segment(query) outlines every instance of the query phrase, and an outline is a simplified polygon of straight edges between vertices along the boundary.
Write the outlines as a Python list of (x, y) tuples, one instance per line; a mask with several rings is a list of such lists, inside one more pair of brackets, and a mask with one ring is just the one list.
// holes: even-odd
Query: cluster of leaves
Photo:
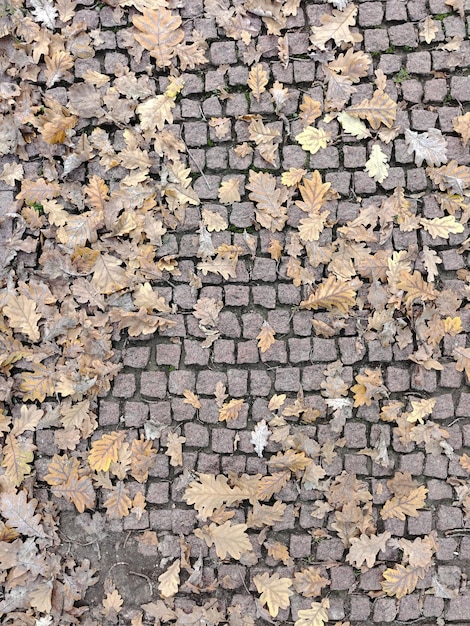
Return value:
[[(0, 84), (0, 156), (9, 156), (0, 175), (2, 182), (18, 191), (4, 222), (12, 231), (3, 251), (5, 269), (1, 293), (0, 430), (3, 434), (0, 485), (0, 556), (6, 593), (0, 608), (12, 620), (38, 626), (59, 622), (94, 624), (77, 604), (96, 579), (89, 563), (58, 556), (58, 511), (54, 502), (35, 499), (34, 436), (39, 429), (53, 429), (54, 445), (59, 449), (42, 478), (52, 494), (82, 511), (96, 507), (98, 493), (109, 518), (142, 517), (147, 502), (141, 489), (132, 499), (129, 481), (144, 485), (162, 444), (173, 468), (183, 467), (184, 436), (152, 421), (132, 441), (123, 429), (97, 433), (97, 397), (107, 393), (120, 366), (111, 343), (124, 331), (132, 338), (166, 331), (174, 325), (177, 309), (164, 289), (169, 279), (182, 277), (178, 256), (164, 252), (168, 235), (184, 228), (188, 212), (200, 206), (187, 160), (188, 148), (172, 121), (186, 72), (205, 65), (208, 45), (199, 31), (184, 26), (173, 0), (128, 0), (112, 5), (117, 24), (129, 6), (133, 25), (119, 29), (120, 45), (134, 60), (136, 71), (117, 63), (109, 73), (87, 69), (78, 80), (73, 73), (77, 59), (92, 59), (103, 42), (103, 32), (75, 19), (76, 0), (15, 0), (2, 8), (1, 29), (7, 80)], [(468, 297), (468, 271), (459, 271), (460, 289), (440, 288), (438, 265), (443, 262), (434, 248), (463, 232), (469, 217), (470, 169), (447, 158), (445, 137), (436, 128), (420, 134), (402, 127), (383, 72), (372, 72), (372, 58), (359, 49), (362, 37), (355, 26), (358, 7), (341, 1), (311, 29), (312, 58), (326, 81), (323, 101), (304, 93), (297, 116), (286, 116), (295, 94), (278, 81), (272, 84), (268, 66), (260, 61), (265, 50), (255, 37), (263, 30), (277, 38), (279, 60), (286, 68), (290, 62), (287, 21), (298, 12), (301, 0), (248, 0), (234, 7), (226, 0), (205, 0), (205, 13), (216, 20), (222, 34), (237, 41), (250, 68), (247, 85), (254, 100), (273, 102), (275, 124), (254, 113), (236, 120), (247, 128), (247, 141), (230, 148), (242, 159), (255, 151), (269, 169), (278, 169), (280, 144), (290, 137), (312, 156), (337, 141), (339, 127), (344, 140), (372, 140), (365, 172), (379, 184), (389, 176), (387, 145), (402, 134), (417, 166), (425, 164), (437, 209), (435, 217), (423, 216), (418, 195), (410, 199), (400, 186), (378, 204), (356, 200), (356, 217), (339, 225), (333, 211), (338, 194), (319, 172), (293, 167), (278, 176), (268, 171), (249, 171), (246, 196), (255, 204), (255, 227), (269, 232), (268, 253), (288, 278), (306, 290), (300, 308), (315, 311), (311, 329), (320, 337), (337, 337), (352, 317), (368, 318), (366, 327), (359, 325), (357, 343), (378, 339), (381, 345), (408, 349), (418, 372), (442, 369), (442, 342), (463, 332), (460, 314)], [(291, 481), (317, 494), (312, 515), (321, 527), (327, 519), (331, 530), (316, 529), (312, 535), (320, 541), (334, 533), (344, 544), (347, 562), (364, 572), (394, 549), (403, 552), (402, 562), (383, 571), (382, 593), (400, 598), (414, 590), (430, 569), (439, 542), (435, 534), (409, 541), (380, 530), (372, 514), (372, 495), (364, 482), (345, 472), (331, 479), (325, 470), (345, 444), (341, 432), (355, 408), (380, 403), (380, 419), (395, 424), (394, 432), (403, 446), (421, 445), (428, 453), (454, 456), (446, 431), (430, 419), (436, 400), (411, 398), (408, 406), (390, 398), (379, 368), (356, 371), (354, 386), (347, 381), (339, 361), (326, 368), (320, 409), (312, 407), (301, 392), (295, 399), (275, 395), (269, 403), (270, 419), (259, 422), (251, 436), (253, 451), (261, 457), (267, 445), (272, 446), (267, 475), (185, 477), (185, 501), (195, 508), (202, 523), (194, 534), (222, 559), (235, 559), (250, 567), (258, 562), (254, 543), (276, 562), (294, 566), (287, 547), (268, 533), (287, 513), (281, 492)], [(338, 564), (332, 561), (321, 568), (299, 566), (292, 577), (265, 573), (254, 576), (259, 615), (271, 619), (288, 606), (293, 592), (312, 600), (311, 608), (299, 611), (296, 626), (322, 626), (328, 617), (327, 569)], [(228, 220), (213, 208), (202, 207), (197, 231), (199, 264), (184, 276), (197, 297), (207, 274), (236, 279), (240, 261), (257, 254), (259, 237), (245, 232), (243, 237), (217, 246), (212, 233), (228, 232)], [(160, 601), (144, 606), (146, 613), (162, 622), (185, 623), (187, 613), (170, 604), (179, 591), (202, 593), (214, 590), (203, 583), (203, 559), (191, 562), (188, 551), (159, 576)], [(413, 518), (426, 504), (426, 488), (399, 471), (386, 483), (391, 496), (380, 512), (380, 520)], [(221, 333), (218, 326), (222, 302), (199, 296), (192, 312), (206, 338), (202, 345), (209, 350)], [(213, 602), (194, 607), (190, 618), (249, 626), (254, 621), (232, 605), (225, 616)], [(229, 398), (220, 384), (215, 397), (220, 423), (235, 421), (250, 405), (242, 398)], [(218, 188), (219, 202), (230, 206), (244, 195), (241, 177), (228, 176)], [(121, 612), (122, 598), (111, 584), (103, 602), (102, 615), (111, 622)], [(393, 234), (416, 232), (433, 245), (394, 250)], [(385, 467), (390, 467), (385, 430), (373, 447), (359, 451)], [(319, 418), (328, 420), (332, 436), (320, 445), (304, 428)], [(232, 118), (213, 117), (207, 122), (220, 140), (232, 141)], [(264, 321), (256, 339), (267, 359), (276, 341), (274, 328)], [(452, 356), (456, 368), (470, 376), (470, 349), (458, 346)], [(470, 112), (456, 117), (452, 126), (465, 145), (470, 137)], [(375, 76), (370, 97), (351, 104), (357, 85)], [(457, 500), (470, 517), (470, 487), (456, 481)], [(426, 17), (420, 35), (429, 44), (434, 40), (435, 26)], [(232, 522), (239, 504), (248, 508), (245, 523)], [(184, 400), (198, 410), (202, 401), (188, 389)], [(451, 593), (435, 578), (434, 593), (448, 598)], [(41, 154), (40, 172), (29, 158)], [(469, 470), (470, 462), (464, 454), (460, 464)], [(221, 86), (221, 101), (231, 95)]]

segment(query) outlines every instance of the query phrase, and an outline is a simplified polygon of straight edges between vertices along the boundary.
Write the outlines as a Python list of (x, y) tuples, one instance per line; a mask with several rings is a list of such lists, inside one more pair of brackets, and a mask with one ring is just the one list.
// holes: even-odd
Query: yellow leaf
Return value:
[(299, 225), (298, 230), (300, 238), (303, 242), (311, 242), (318, 241), (323, 230), (327, 219), (329, 215), (329, 211), (325, 211), (318, 214), (313, 213), (306, 218), (301, 219)]
[(407, 595), (412, 593), (416, 587), (419, 579), (423, 579), (425, 577), (427, 570), (426, 568), (414, 567), (409, 566), (405, 567), (398, 563), (395, 568), (388, 568), (383, 573), (383, 577), (385, 580), (381, 583), (383, 591), (389, 596), (394, 596), (398, 599), (400, 599)]
[(423, 418), (431, 415), (433, 410), (436, 403), (436, 398), (430, 398), (417, 401), (411, 401), (412, 411), (409, 413), (404, 414), (408, 422), (412, 422), (413, 423), (417, 421), (421, 424), (423, 424)]
[(5, 468), (5, 473), (15, 488), (20, 486), (25, 476), (31, 473), (31, 464), (34, 459), (34, 451), (36, 448), (31, 441), (23, 440), (19, 441), (12, 433), (6, 434), (5, 444), (3, 448), (3, 457), (1, 465)]
[(312, 173), (311, 178), (303, 178), (302, 185), (299, 185), (299, 190), (302, 197), (302, 201), (296, 201), (295, 204), (303, 211), (310, 215), (314, 214), (319, 215), (319, 211), (326, 201), (325, 197), (331, 185), (329, 182), (323, 183), (320, 173), (316, 170)]
[(243, 399), (231, 399), (228, 403), (224, 403), (219, 411), (219, 421), (225, 421), (229, 422), (238, 418), (240, 411), (244, 405)]
[(263, 68), (262, 64), (259, 63), (250, 70), (247, 83), (252, 93), (257, 101), (259, 101), (261, 94), (266, 91), (266, 86), (268, 83), (268, 76), (267, 72)]
[(106, 507), (108, 516), (112, 519), (119, 519), (128, 515), (129, 515), (129, 510), (132, 506), (132, 502), (128, 495), (128, 492), (123, 481), (119, 481), (113, 489), (110, 496), (105, 500), (104, 505)]
[(280, 560), (286, 565), (293, 563), (289, 554), (287, 547), (283, 544), (277, 541), (272, 542), (265, 542), (264, 545), (266, 548), (269, 556), (275, 560), (279, 561)]
[(334, 276), (330, 276), (325, 283), (319, 285), (315, 293), (310, 295), (307, 300), (300, 302), (300, 309), (319, 309), (317, 308), (337, 309), (343, 313), (347, 313), (350, 307), (354, 306), (355, 302), (356, 292), (352, 287), (352, 282), (340, 280)]
[(258, 341), (258, 347), (262, 353), (266, 352), (275, 342), (275, 331), (267, 321), (264, 321), (260, 331), (256, 338)]
[(193, 408), (197, 409), (201, 409), (201, 404), (199, 400), (198, 396), (191, 391), (187, 389), (183, 391), (184, 400), (183, 402), (187, 404), (190, 404)]
[[(238, 178), (230, 178), (230, 179), (223, 181), (220, 186), (218, 191), (218, 195), (220, 202), (226, 204), (230, 204), (235, 202), (239, 202), (241, 198), (239, 190), (239, 184), (240, 182)], [(219, 230), (223, 230), (228, 227), (226, 225), (224, 228), (220, 228)], [(209, 232), (212, 229), (208, 227)]]
[(414, 489), (409, 493), (404, 495), (394, 497), (386, 501), (381, 511), (381, 516), (384, 520), (392, 518), (396, 518), (402, 520), (402, 521), (406, 519), (406, 515), (413, 517), (418, 517), (418, 509), (423, 508), (428, 490), (423, 486), (419, 486), (418, 488)]
[(463, 145), (466, 146), (470, 138), (470, 112), (468, 112), (463, 115), (455, 117), (452, 122), (454, 130), (461, 135), (462, 139)]
[(359, 119), (350, 115), (344, 111), (341, 111), (337, 117), (337, 119), (340, 123), (344, 131), (352, 135), (358, 139), (365, 139), (370, 137), (370, 132), (367, 128), (365, 124)]
[(211, 516), (214, 511), (225, 504), (230, 505), (244, 499), (242, 491), (237, 487), (229, 487), (227, 478), (222, 475), (199, 474), (198, 480), (191, 482), (187, 488), (183, 497), (187, 504), (193, 505), (198, 512), (200, 519), (205, 520)]
[(441, 218), (426, 219), (428, 218), (421, 218), (420, 222), (423, 227), (430, 235), (433, 239), (440, 237), (448, 239), (451, 233), (454, 234), (462, 233), (464, 230), (464, 226), (456, 220), (453, 215), (448, 215)]
[(282, 184), (288, 187), (292, 187), (296, 185), (300, 182), (307, 172), (307, 170), (300, 168), (291, 167), (288, 171), (283, 172), (281, 179)]
[(9, 319), (11, 327), (24, 334), (33, 342), (38, 342), (40, 338), (40, 333), (38, 325), (38, 321), (41, 319), (41, 315), (36, 312), (36, 303), (31, 299), (23, 295), (17, 296), (9, 293), (6, 300), (6, 304), (3, 309), (4, 313)]
[(91, 448), (88, 459), (90, 466), (93, 471), (108, 471), (112, 462), (116, 462), (118, 459), (118, 451), (126, 436), (126, 431), (116, 431), (104, 435), (99, 439), (93, 442)]
[(380, 90), (376, 90), (370, 100), (366, 99), (359, 104), (349, 107), (346, 112), (353, 117), (358, 117), (362, 119), (366, 119), (375, 131), (383, 124), (388, 128), (391, 128), (396, 118), (397, 110), (397, 104), (384, 92)]
[(150, 51), (150, 55), (156, 59), (157, 66), (162, 68), (170, 65), (172, 57), (176, 54), (176, 46), (184, 40), (184, 32), (180, 27), (182, 22), (181, 17), (172, 14), (167, 8), (160, 7), (155, 10), (143, 8), (142, 11), (143, 15), (135, 15), (132, 19), (134, 26), (139, 30), (134, 35), (135, 39), (146, 49)]
[(166, 571), (158, 577), (159, 583), (158, 588), (162, 597), (167, 598), (174, 596), (178, 592), (180, 581), (180, 559), (176, 559), (172, 564)]
[(178, 435), (177, 433), (169, 432), (167, 438), (167, 449), (165, 454), (170, 457), (170, 464), (172, 467), (183, 466), (182, 444), (186, 442), (186, 438)]
[(389, 166), (387, 162), (387, 157), (378, 144), (374, 144), (372, 148), (370, 156), (366, 164), (366, 171), (370, 177), (378, 183), (382, 183), (388, 176), (389, 170)]
[(219, 526), (213, 523), (200, 529), (195, 529), (194, 534), (205, 541), (208, 547), (215, 546), (217, 555), (220, 559), (225, 559), (227, 554), (238, 560), (244, 552), (250, 551), (253, 549), (247, 534), (246, 535), (247, 524), (234, 524), (232, 525), (230, 521), (226, 521), (223, 525)]
[(397, 283), (397, 288), (405, 291), (406, 293), (404, 299), (407, 306), (417, 300), (426, 301), (437, 299), (438, 293), (430, 284), (425, 281), (420, 273), (416, 270), (411, 275), (409, 272), (401, 271), (400, 274), (400, 279)]
[(292, 585), (292, 580), (288, 578), (280, 578), (279, 574), (275, 573), (271, 576), (266, 571), (264, 574), (254, 576), (253, 581), (260, 595), (259, 601), (263, 605), (267, 604), (270, 615), (273, 617), (277, 616), (280, 608), (283, 609), (288, 608), (290, 604), (290, 596), (294, 593), (290, 588)]
[(308, 126), (295, 137), (296, 141), (300, 144), (303, 149), (308, 151), (312, 154), (316, 154), (321, 149), (326, 148), (328, 142), (331, 138), (331, 134), (323, 129), (317, 129), (311, 126)]
[(305, 94), (301, 103), (300, 108), (299, 118), (301, 119), (303, 126), (308, 126), (314, 123), (317, 118), (320, 117), (322, 112), (321, 103), (313, 99), (309, 95)]
[(24, 392), (23, 400), (25, 401), (30, 400), (43, 402), (46, 397), (54, 395), (54, 377), (55, 371), (40, 364), (34, 364), (32, 372), (21, 372), (21, 383), (20, 388), (22, 392)]
[(304, 610), (302, 609), (298, 611), (299, 619), (295, 622), (294, 626), (324, 626), (324, 624), (328, 619), (329, 598), (324, 598), (321, 603), (313, 602), (311, 604), (311, 608)]

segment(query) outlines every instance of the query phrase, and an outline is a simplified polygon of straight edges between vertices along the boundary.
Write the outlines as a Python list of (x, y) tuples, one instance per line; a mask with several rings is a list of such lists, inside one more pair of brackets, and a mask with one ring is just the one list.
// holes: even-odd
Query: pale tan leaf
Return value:
[(468, 112), (463, 115), (455, 117), (452, 122), (454, 130), (461, 135), (462, 139), (463, 145), (466, 146), (470, 138), (470, 112)]
[(38, 325), (38, 321), (41, 319), (41, 315), (36, 312), (36, 303), (31, 299), (23, 295), (17, 296), (9, 293), (6, 300), (6, 304), (3, 309), (4, 313), (8, 318), (11, 326), (16, 330), (24, 334), (33, 342), (38, 342), (40, 338), (40, 333)]
[(103, 607), (101, 613), (107, 618), (115, 619), (115, 617), (122, 609), (123, 600), (118, 591), (115, 588), (112, 592), (108, 592), (106, 596), (102, 602)]
[(366, 164), (366, 171), (371, 178), (380, 184), (388, 177), (389, 167), (386, 154), (382, 150), (379, 144), (374, 144), (371, 151), (370, 156)]
[(316, 154), (321, 149), (325, 149), (331, 138), (331, 134), (323, 129), (317, 129), (311, 126), (307, 126), (302, 132), (295, 136), (296, 141), (298, 141), (302, 148), (312, 154)]
[(168, 598), (174, 596), (178, 591), (180, 583), (180, 559), (176, 559), (172, 564), (167, 570), (158, 577), (159, 583), (158, 587), (159, 591), (163, 598)]
[(132, 502), (128, 495), (128, 491), (123, 481), (119, 481), (114, 487), (109, 497), (103, 502), (107, 510), (107, 515), (112, 519), (119, 519), (128, 515), (129, 515), (129, 511), (132, 505)]
[(215, 546), (217, 556), (221, 559), (225, 559), (227, 554), (233, 558), (239, 560), (242, 554), (253, 549), (247, 534), (246, 535), (247, 524), (232, 524), (228, 520), (224, 524), (219, 526), (213, 523), (200, 529), (196, 529), (194, 534), (205, 541), (208, 547)]
[(250, 70), (247, 82), (248, 86), (256, 100), (259, 101), (262, 93), (266, 91), (266, 86), (268, 83), (268, 76), (267, 72), (263, 68), (262, 64), (259, 63)]
[(296, 592), (307, 598), (311, 597), (320, 596), (324, 587), (330, 584), (329, 580), (321, 575), (320, 570), (317, 568), (310, 567), (295, 573), (293, 582)]
[(405, 520), (407, 515), (412, 517), (416, 517), (419, 515), (418, 510), (425, 505), (427, 490), (424, 486), (420, 486), (417, 488), (412, 490), (409, 494), (401, 496), (395, 496), (386, 502), (382, 508), (380, 515), (384, 520), (392, 518), (396, 518), (401, 520)]
[(379, 551), (385, 551), (387, 546), (387, 542), (392, 536), (391, 532), (387, 531), (376, 535), (369, 536), (365, 534), (361, 534), (360, 537), (352, 537), (350, 540), (350, 548), (346, 558), (347, 561), (356, 568), (360, 568), (363, 564), (365, 562), (368, 568), (372, 568), (374, 565)]
[[(239, 186), (240, 182), (239, 179), (234, 177), (229, 179), (222, 182), (219, 188), (218, 195), (220, 201), (224, 204), (231, 204), (235, 202), (239, 202), (241, 200)], [(208, 226), (209, 232), (211, 230)], [(224, 229), (228, 227), (226, 225)]]
[(273, 618), (277, 616), (280, 608), (283, 609), (288, 608), (290, 604), (290, 596), (294, 593), (290, 588), (292, 585), (292, 580), (288, 578), (280, 578), (279, 574), (275, 573), (271, 576), (266, 571), (265, 573), (254, 577), (253, 581), (259, 593), (261, 594), (259, 599), (262, 605), (267, 605), (270, 614)]
[(199, 399), (197, 395), (195, 394), (190, 390), (187, 389), (183, 391), (184, 401), (182, 401), (186, 404), (190, 404), (193, 408), (197, 409), (201, 409), (201, 404)]
[(440, 218), (431, 218), (433, 219), (421, 218), (420, 221), (423, 227), (430, 235), (432, 239), (439, 237), (446, 239), (448, 239), (451, 234), (456, 234), (464, 232), (464, 226), (456, 220), (455, 216), (451, 215)]
[(356, 17), (358, 10), (356, 5), (350, 3), (343, 12), (333, 8), (332, 15), (323, 14), (320, 19), (322, 25), (312, 27), (312, 34), (310, 39), (313, 44), (321, 50), (325, 50), (325, 44), (329, 39), (333, 39), (336, 45), (347, 43), (356, 43), (362, 40), (362, 37), (355, 35), (350, 31), (350, 27), (355, 25), (356, 21)]
[(363, 119), (367, 119), (372, 129), (377, 130), (381, 125), (385, 125), (387, 128), (391, 128), (396, 118), (397, 112), (397, 103), (392, 100), (386, 93), (380, 90), (376, 90), (370, 100), (366, 99), (359, 104), (349, 107), (346, 111), (349, 115)]
[(135, 15), (132, 19), (134, 25), (138, 30), (133, 37), (146, 49), (150, 51), (150, 55), (156, 59), (157, 66), (162, 68), (171, 64), (171, 60), (176, 52), (176, 46), (184, 40), (184, 32), (180, 27), (182, 22), (181, 18), (170, 11), (163, 7), (159, 7), (154, 10), (144, 8), (142, 11), (143, 15)]
[(258, 347), (262, 353), (266, 352), (275, 342), (275, 332), (269, 323), (265, 320), (263, 323), (260, 331), (256, 338), (258, 341)]
[(337, 279), (335, 276), (330, 276), (326, 281), (318, 286), (316, 292), (312, 294), (305, 300), (300, 303), (300, 308), (305, 309), (316, 309), (320, 308), (335, 309), (345, 313), (355, 304), (356, 291), (353, 287), (352, 281), (345, 281)]
[(205, 520), (211, 516), (214, 511), (223, 505), (232, 505), (244, 498), (241, 490), (237, 487), (230, 487), (226, 477), (222, 475), (215, 476), (207, 474), (199, 474), (198, 480), (191, 482), (185, 492), (183, 498), (189, 505), (193, 505), (198, 512), (200, 519)]
[(324, 598), (320, 603), (312, 601), (310, 609), (302, 609), (298, 611), (299, 619), (295, 622), (294, 626), (323, 626), (328, 619), (329, 598)]
[(419, 31), (420, 38), (424, 40), (429, 45), (435, 38), (439, 30), (435, 22), (432, 17), (433, 16), (428, 15), (424, 20)]
[(182, 444), (186, 442), (186, 438), (178, 435), (177, 433), (169, 432), (167, 438), (167, 449), (165, 454), (170, 457), (170, 465), (174, 467), (180, 466), (184, 465), (183, 464)]
[(399, 564), (394, 568), (388, 568), (383, 573), (383, 577), (385, 580), (381, 583), (383, 591), (389, 596), (394, 596), (398, 599), (400, 599), (414, 591), (419, 580), (423, 578), (426, 574), (426, 569), (417, 567), (404, 566)]
[(241, 410), (245, 403), (243, 399), (233, 399), (226, 403), (223, 404), (219, 411), (219, 421), (226, 421), (228, 422), (237, 419)]

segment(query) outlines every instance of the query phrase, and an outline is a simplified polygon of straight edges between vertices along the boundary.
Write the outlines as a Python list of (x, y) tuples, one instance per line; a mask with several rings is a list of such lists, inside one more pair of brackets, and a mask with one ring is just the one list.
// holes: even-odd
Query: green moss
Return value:
[(374, 51), (370, 53), (370, 56), (373, 58), (380, 58), (381, 54), (379, 51)]
[(403, 45), (403, 50), (407, 52), (413, 52), (414, 49), (412, 47), (405, 45), (404, 47)]
[(400, 84), (406, 80), (408, 80), (410, 77), (408, 73), (405, 68), (402, 68), (395, 76), (393, 79), (394, 83)]
[(439, 21), (443, 21), (445, 18), (450, 16), (452, 14), (448, 13), (440, 13), (442, 14), (437, 14), (432, 16), (434, 20)]
[(43, 205), (35, 202), (36, 203), (34, 203), (30, 205), (39, 215), (43, 215), (44, 214)]
[(452, 97), (450, 92), (449, 90), (443, 100), (444, 103), (448, 103), (452, 101)]
[(385, 50), (385, 53), (388, 54), (394, 54), (395, 52), (395, 47), (393, 46), (391, 46)]
[(212, 139), (208, 138), (207, 141), (207, 146), (212, 147), (215, 145)]

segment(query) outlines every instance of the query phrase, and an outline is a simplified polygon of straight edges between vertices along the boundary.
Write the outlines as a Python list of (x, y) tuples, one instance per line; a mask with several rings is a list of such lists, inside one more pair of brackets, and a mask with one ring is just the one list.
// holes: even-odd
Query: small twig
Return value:
[(470, 528), (455, 528), (457, 529), (452, 529), (445, 531), (444, 535), (449, 536), (462, 536), (470, 534)]
[(150, 591), (150, 595), (153, 596), (153, 587), (150, 579), (147, 575), (132, 571), (127, 572), (131, 575), (134, 575), (145, 579), (147, 582), (149, 586)]
[(129, 563), (127, 562), (118, 562), (116, 563), (115, 563), (109, 568), (108, 573), (109, 574), (115, 567), (125, 565), (125, 566), (129, 566)]

